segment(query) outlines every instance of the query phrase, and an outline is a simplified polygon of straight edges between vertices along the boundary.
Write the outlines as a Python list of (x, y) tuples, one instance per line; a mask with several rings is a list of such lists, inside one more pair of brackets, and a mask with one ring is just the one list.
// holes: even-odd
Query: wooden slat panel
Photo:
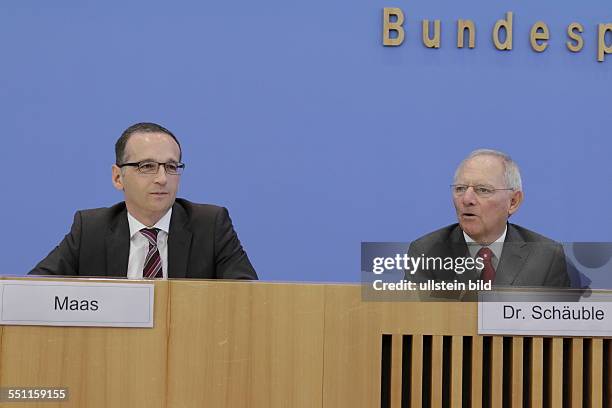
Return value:
[(608, 339), (608, 351), (607, 356), (603, 357), (607, 359), (608, 372), (607, 370), (608, 382), (603, 386), (607, 389), (606, 393), (608, 397), (606, 401), (604, 401), (604, 406), (609, 407), (607, 408), (612, 408), (612, 344), (610, 344), (612, 341), (611, 339)]
[(48, 402), (34, 403), (5, 403), (1, 407), (63, 407), (130, 407), (165, 407), (167, 375), (167, 311), (168, 281), (155, 281), (154, 328), (53, 327), (35, 326), (4, 326), (0, 355), (1, 385), (26, 387), (43, 386), (69, 388), (69, 400), (58, 404)]
[(491, 406), (494, 408), (502, 408), (503, 400), (503, 375), (504, 371), (503, 362), (503, 337), (495, 336), (492, 341), (492, 352), (491, 373), (492, 377), (491, 382)]
[(391, 372), (391, 408), (401, 408), (402, 378), (402, 335), (393, 334), (392, 337), (392, 349)]
[(553, 407), (562, 407), (563, 403), (563, 338), (553, 338), (549, 371), (551, 380), (551, 386), (550, 393), (551, 403)]
[(543, 405), (543, 378), (544, 374), (543, 359), (543, 338), (539, 337), (534, 337), (532, 343), (531, 373), (532, 376), (531, 381), (531, 402), (532, 408), (541, 408)]
[(524, 351), (523, 344), (523, 337), (517, 337), (512, 339), (512, 367), (511, 371), (512, 373), (512, 408), (521, 408), (523, 405), (523, 355)]
[[(456, 303), (386, 302), (363, 301), (361, 287), (352, 285), (326, 285), (325, 348), (323, 406), (330, 408), (335, 408), (340, 406), (363, 407), (375, 407), (380, 405), (380, 387), (372, 385), (380, 383), (380, 358), (380, 336), (383, 332), (413, 335), (413, 347), (422, 347), (422, 339), (418, 338), (424, 334), (449, 335), (473, 335), (477, 329), (477, 304), (474, 302), (463, 304), (459, 308)], [(410, 376), (412, 384), (421, 380), (422, 372), (422, 352), (414, 352), (412, 364), (421, 364)], [(419, 401), (412, 407), (421, 407), (422, 398), (421, 390), (415, 387), (411, 393), (411, 399)], [(420, 381), (418, 387), (422, 386)]]
[(431, 382), (431, 396), (432, 408), (442, 408), (443, 364), (443, 336), (432, 336), (432, 350), (431, 373), (432, 377)]
[(571, 379), (572, 383), (570, 389), (570, 406), (573, 408), (581, 408), (583, 405), (583, 338), (574, 338), (572, 341), (570, 365)]
[(589, 390), (591, 397), (591, 407), (601, 407), (603, 404), (603, 342), (602, 338), (592, 339), (591, 366), (591, 390)]
[(462, 405), (462, 391), (463, 347), (463, 336), (452, 336), (451, 377), (451, 408), (460, 408)]
[(472, 339), (472, 359), (471, 398), (472, 408), (482, 408), (482, 390), (483, 362), (482, 356), (483, 354), (483, 336), (474, 336)]
[(422, 407), (422, 395), (423, 373), (422, 369), (423, 367), (423, 335), (414, 335), (412, 342), (412, 355), (411, 390), (411, 407)]

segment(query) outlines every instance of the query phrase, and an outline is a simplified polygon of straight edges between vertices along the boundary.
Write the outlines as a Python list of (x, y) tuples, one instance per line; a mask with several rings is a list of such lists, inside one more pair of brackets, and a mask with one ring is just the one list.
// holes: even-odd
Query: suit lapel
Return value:
[(507, 233), (502, 252), (501, 258), (496, 271), (494, 282), (495, 285), (511, 285), (514, 281), (520, 272), (531, 250), (529, 245), (524, 240), (515, 228), (510, 224), (508, 224)]
[(468, 250), (466, 242), (461, 228), (458, 224), (452, 231), (450, 235), (450, 241), (452, 246), (451, 249), (451, 253), (453, 257), (464, 257), (468, 255)]
[(130, 245), (129, 228), (127, 217), (127, 210), (123, 209), (117, 216), (109, 229), (105, 238), (106, 258), (106, 263), (107, 267), (106, 272), (107, 276), (127, 277), (127, 271)]
[(184, 208), (179, 204), (175, 202), (173, 207), (169, 230), (168, 243), (168, 278), (185, 278), (187, 274), (187, 268), (190, 250), (192, 234), (189, 228), (188, 221), (188, 216)]
[[(458, 224), (451, 233), (450, 238), (451, 247), (450, 249), (451, 255), (454, 259), (461, 258), (465, 258), (470, 256), (467, 244), (463, 235), (463, 231)], [(457, 274), (457, 281), (466, 283), (470, 280), (476, 279), (476, 273), (470, 270), (466, 270), (463, 274)]]

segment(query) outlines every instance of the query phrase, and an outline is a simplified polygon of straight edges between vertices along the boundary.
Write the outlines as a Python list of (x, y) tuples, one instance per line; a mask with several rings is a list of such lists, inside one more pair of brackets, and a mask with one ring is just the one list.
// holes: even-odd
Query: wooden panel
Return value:
[(472, 366), (471, 387), (471, 403), (472, 408), (482, 408), (482, 399), (483, 391), (482, 387), (483, 365), (483, 336), (474, 336), (472, 339), (472, 361), (471, 368)]
[(591, 407), (601, 407), (603, 404), (603, 352), (603, 340), (599, 338), (592, 340), (591, 365), (591, 389), (589, 390), (591, 397)]
[(432, 336), (432, 349), (431, 372), (432, 377), (431, 380), (431, 404), (432, 408), (442, 408), (442, 397), (443, 375), (443, 336)]
[(512, 408), (521, 408), (523, 405), (523, 355), (524, 351), (523, 344), (523, 337), (517, 337), (512, 339), (512, 366), (511, 370), (512, 378)]
[[(167, 374), (166, 358), (167, 354), (166, 342), (167, 318), (166, 304), (168, 289), (168, 281), (155, 281), (154, 329), (131, 328), (55, 327), (31, 326), (4, 326), (0, 354), (1, 386), (32, 386), (69, 387), (69, 401), (60, 404), (45, 402), (27, 405), (31, 407), (123, 407), (165, 407)], [(24, 408), (24, 403), (3, 404), (3, 407)]]
[(452, 341), (451, 375), (451, 408), (458, 408), (462, 407), (462, 384), (463, 352), (463, 336), (453, 336)]
[(583, 406), (583, 340), (580, 338), (576, 338), (572, 340), (570, 364), (571, 379), (570, 396), (570, 406), (573, 408), (578, 408)]
[(544, 375), (543, 358), (543, 338), (539, 337), (534, 337), (532, 341), (531, 375), (532, 375), (531, 382), (531, 395), (530, 397), (532, 408), (541, 408), (543, 405), (543, 379)]
[(550, 400), (553, 407), (561, 407), (563, 404), (563, 338), (552, 338), (552, 347), (549, 371), (551, 379), (550, 396)]
[(504, 372), (503, 359), (503, 337), (498, 336), (494, 336), (492, 340), (492, 350), (491, 355), (492, 359), (491, 364), (491, 394), (490, 392), (491, 400), (491, 406), (494, 408), (502, 408), (503, 400), (503, 376)]
[(413, 338), (412, 360), (411, 383), (411, 407), (421, 407), (422, 405), (423, 364), (423, 335), (415, 335)]
[[(357, 286), (326, 285), (325, 364), (324, 407), (348, 406), (355, 407), (371, 407), (380, 405), (380, 387), (372, 384), (380, 384), (380, 362), (379, 337), (384, 333), (397, 333), (413, 335), (413, 347), (419, 347), (418, 335), (473, 335), (477, 329), (477, 303), (465, 303), (458, 307), (456, 303), (417, 302), (411, 301), (381, 302), (367, 301), (361, 300), (361, 288)], [(418, 371), (411, 374), (413, 386), (422, 373)], [(418, 401), (421, 397), (420, 391), (415, 393), (413, 388), (410, 397)], [(423, 355), (414, 351), (413, 365)], [(355, 392), (356, 388), (360, 390), (362, 394)]]
[(380, 407), (381, 358), (380, 351), (380, 338), (383, 333), (402, 333), (402, 330), (382, 330), (381, 326), (382, 310), (393, 305), (388, 303), (365, 302), (361, 301), (361, 287), (344, 287), (337, 285), (327, 285), (325, 295), (325, 333), (323, 406), (328, 408), (347, 407)]
[(603, 386), (606, 387), (607, 400), (604, 402), (604, 406), (610, 408), (612, 407), (612, 344), (612, 340), (608, 339), (608, 348), (607, 346), (608, 351), (606, 356), (603, 357), (607, 359), (607, 370), (608, 382)]
[[(379, 337), (384, 333), (397, 333), (413, 335), (413, 366), (423, 355), (415, 350), (423, 345), (419, 336), (424, 334), (449, 335), (473, 335), (477, 329), (477, 303), (462, 304), (458, 308), (456, 303), (446, 303), (405, 301), (385, 302), (365, 301), (361, 300), (361, 290), (360, 286), (335, 285), (326, 285), (325, 352), (324, 407), (348, 406), (355, 407), (374, 407), (380, 405), (380, 387), (372, 384), (380, 385), (380, 360)], [(420, 366), (417, 371), (412, 373), (412, 385), (411, 400), (420, 402), (421, 395), (415, 384), (422, 374)]]
[(324, 285), (301, 285), (242, 282), (217, 282), (171, 281), (169, 299), (172, 318), (169, 329), (168, 364), (169, 368), (168, 407), (206, 406), (217, 407), (320, 407), (322, 399)]
[(401, 408), (402, 380), (402, 335), (392, 335), (392, 350), (391, 373), (391, 408)]
[[(259, 408), (280, 407), (380, 407), (381, 355), (380, 341), (383, 333), (392, 333), (391, 402), (393, 407), (400, 407), (402, 387), (410, 391), (411, 407), (423, 406), (423, 383), (430, 384), (432, 407), (443, 406), (443, 387), (450, 387), (450, 407), (462, 406), (462, 380), (470, 380), (470, 407), (482, 407), (483, 338), (477, 335), (477, 303), (370, 302), (362, 300), (360, 285), (316, 285), (205, 281), (157, 281), (154, 329), (0, 326), (0, 386), (68, 386), (71, 392), (70, 401), (61, 404), (43, 403), (27, 405), (45, 407), (165, 407), (218, 406)], [(554, 338), (548, 366), (543, 368), (543, 338), (534, 338), (529, 344), (518, 337), (512, 339), (512, 357), (504, 368), (503, 337), (494, 337), (491, 342), (490, 364), (491, 406), (502, 406), (504, 374), (511, 375), (512, 407), (520, 406), (523, 380), (523, 348), (531, 343), (529, 399), (532, 407), (542, 407), (545, 369), (551, 385), (550, 406), (561, 404), (562, 389), (570, 386), (571, 406), (582, 406), (582, 397), (585, 392), (593, 406), (602, 406), (603, 369), (603, 339), (589, 340), (588, 373), (583, 372), (583, 339), (574, 339), (568, 367), (571, 384), (563, 384), (563, 339)], [(402, 335), (412, 335), (410, 384), (402, 384)], [(463, 336), (469, 336), (472, 345), (470, 378), (463, 379)], [(424, 335), (431, 336), (430, 378), (423, 380)], [(444, 336), (452, 336), (450, 361), (444, 362)], [(584, 377), (588, 378), (589, 390), (582, 390)], [(23, 403), (2, 405), (21, 408)]]
[(472, 336), (477, 332), (477, 304), (473, 302), (463, 304), (459, 306), (455, 303), (445, 302), (395, 302), (391, 303), (379, 302), (362, 302), (364, 308), (360, 309), (369, 319), (375, 316), (379, 320), (380, 330), (389, 333), (437, 335), (451, 335)]

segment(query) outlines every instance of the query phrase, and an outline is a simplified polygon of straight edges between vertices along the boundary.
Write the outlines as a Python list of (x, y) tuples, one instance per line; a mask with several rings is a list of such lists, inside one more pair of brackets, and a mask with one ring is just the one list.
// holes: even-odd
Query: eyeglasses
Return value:
[(495, 188), (491, 186), (487, 185), (474, 185), (456, 184), (450, 185), (452, 193), (456, 196), (461, 196), (465, 194), (470, 187), (472, 187), (476, 195), (480, 197), (490, 197), (497, 191), (514, 191), (514, 188)]
[(181, 163), (171, 162), (163, 163), (152, 161), (140, 161), (142, 162), (124, 163), (117, 166), (120, 168), (127, 166), (136, 167), (138, 172), (142, 174), (157, 174), (159, 170), (160, 165), (164, 166), (166, 174), (173, 175), (181, 175), (185, 167), (185, 163)]

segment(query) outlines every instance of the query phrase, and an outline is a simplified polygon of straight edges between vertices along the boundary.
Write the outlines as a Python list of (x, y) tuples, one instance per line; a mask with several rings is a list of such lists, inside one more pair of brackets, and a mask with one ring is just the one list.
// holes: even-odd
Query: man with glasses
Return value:
[(452, 197), (458, 222), (431, 233), (412, 242), (408, 252), (411, 257), (422, 256), (448, 258), (455, 260), (480, 259), (471, 269), (460, 274), (450, 268), (421, 269), (417, 271), (406, 271), (406, 278), (413, 281), (436, 280), (454, 281), (481, 280), (497, 286), (530, 286), (567, 287), (570, 283), (564, 253), (560, 244), (525, 228), (508, 222), (509, 217), (517, 211), (524, 198), (519, 168), (508, 155), (495, 150), (481, 149), (471, 153), (457, 168), (451, 190)]
[(57, 247), (28, 274), (37, 275), (92, 276), (113, 276), (137, 279), (146, 278), (257, 279), (257, 275), (239, 241), (226, 209), (212, 205), (196, 204), (176, 197), (181, 175), (186, 165), (181, 162), (182, 154), (180, 144), (172, 132), (155, 123), (138, 123), (125, 130), (115, 145), (116, 161), (112, 168), (112, 184), (124, 193), (125, 201), (108, 208), (77, 211), (71, 230)]

